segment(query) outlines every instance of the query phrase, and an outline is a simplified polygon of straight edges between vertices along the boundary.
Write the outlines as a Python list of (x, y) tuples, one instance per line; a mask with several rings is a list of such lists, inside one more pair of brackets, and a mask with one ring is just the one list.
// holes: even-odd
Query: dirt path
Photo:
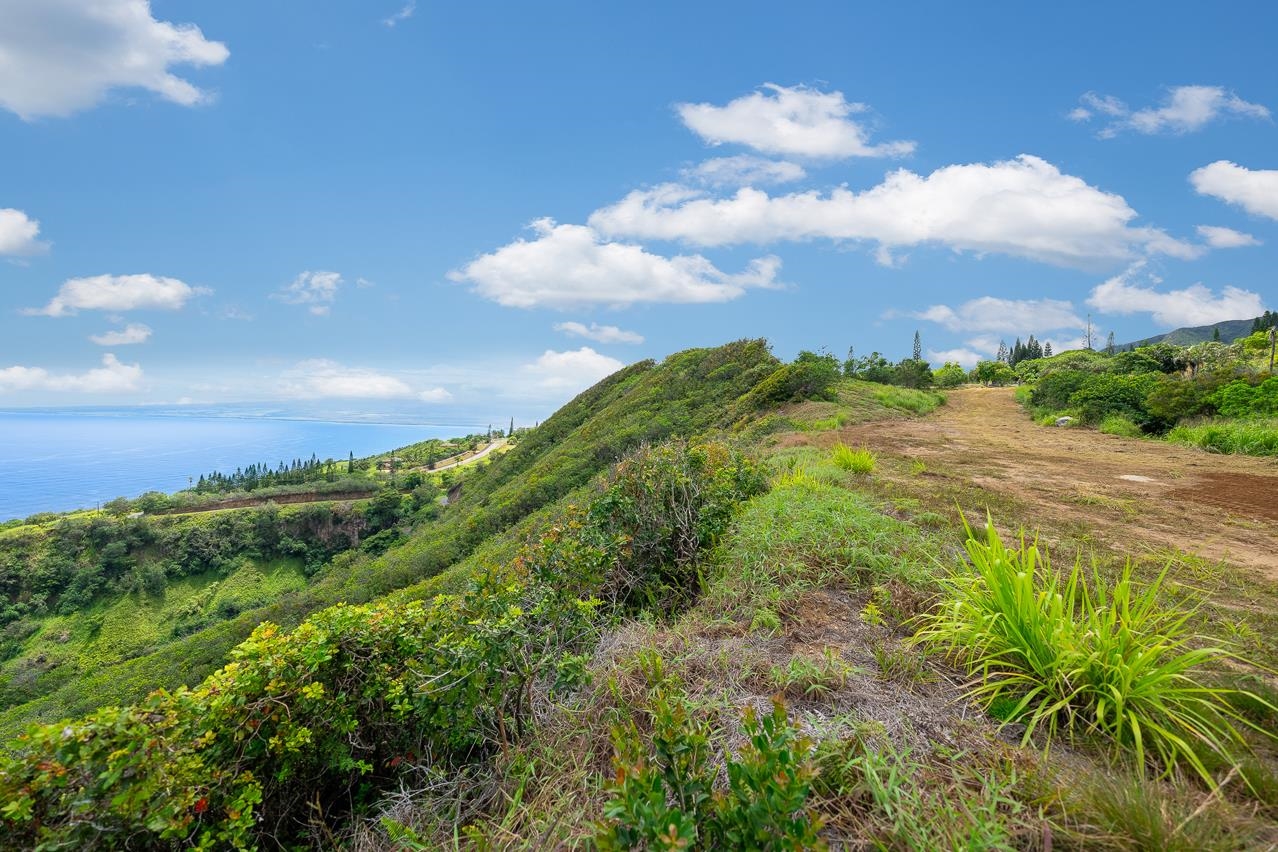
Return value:
[(868, 423), (841, 430), (837, 440), (865, 444), (891, 455), (920, 459), (929, 471), (924, 477), (955, 478), (985, 490), (1005, 494), (1027, 504), (1035, 514), (1058, 523), (1081, 522), (1119, 551), (1133, 553), (1143, 548), (1174, 547), (1213, 560), (1256, 568), (1278, 580), (1278, 460), (1220, 455), (1162, 442), (1122, 438), (1090, 430), (1041, 427), (1031, 421), (1014, 401), (1012, 389), (967, 388), (950, 393), (948, 403), (928, 418)]

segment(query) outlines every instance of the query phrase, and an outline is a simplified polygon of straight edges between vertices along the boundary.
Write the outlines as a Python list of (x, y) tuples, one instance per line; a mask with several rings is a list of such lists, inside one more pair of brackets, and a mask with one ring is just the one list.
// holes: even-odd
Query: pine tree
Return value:
[(922, 360), (922, 350), (920, 334), (917, 329), (914, 334), (912, 360), (918, 362)]
[(1215, 327), (1213, 330), (1213, 335), (1212, 340), (1215, 342), (1221, 342), (1221, 336), (1219, 327)]
[(515, 427), (514, 422), (513, 416), (510, 421), (509, 429), (507, 433), (507, 437), (513, 437)]
[(348, 459), (347, 472), (349, 474), (354, 474), (354, 468), (353, 451), (350, 451)]
[(1115, 339), (1114, 332), (1110, 331), (1107, 336), (1107, 340), (1105, 352), (1109, 355), (1114, 355), (1116, 350), (1115, 347)]
[(1048, 358), (1052, 357), (1053, 351), (1050, 342), (1048, 342), (1043, 345), (1043, 357)]
[(1001, 340), (1000, 341), (995, 360), (998, 362), (1007, 362), (1008, 358), (1008, 350), (1005, 341)]

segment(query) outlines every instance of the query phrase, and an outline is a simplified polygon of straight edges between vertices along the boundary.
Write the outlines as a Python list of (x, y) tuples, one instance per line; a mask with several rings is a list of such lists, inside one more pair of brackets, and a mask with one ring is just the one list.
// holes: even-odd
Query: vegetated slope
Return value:
[[(23, 648), (5, 669), (11, 680), (22, 673), (21, 690), (11, 692), (10, 706), (0, 713), (0, 733), (12, 733), (32, 719), (52, 720), (107, 704), (135, 701), (153, 688), (196, 683), (224, 661), (226, 653), (264, 620), (291, 627), (312, 611), (339, 602), (363, 602), (440, 573), (534, 512), (561, 499), (639, 443), (696, 433), (733, 420), (742, 397), (783, 368), (762, 339), (676, 353), (660, 364), (646, 360), (617, 372), (575, 398), (521, 440), (515, 449), (465, 474), (461, 497), (433, 520), (408, 521), (409, 528), (384, 533), (381, 556), (358, 548), (341, 553), (302, 588), (287, 589), (269, 602), (240, 611), (223, 610), (219, 619), (187, 635), (169, 635), (159, 648), (133, 647), (127, 660), (92, 658), (92, 666), (49, 667), (50, 657), (32, 643), (46, 636), (22, 635)], [(99, 600), (80, 624), (53, 627), (93, 640), (95, 613), (112, 610), (112, 600)], [(30, 630), (31, 621), (19, 619), (6, 628), (15, 636)], [(207, 517), (248, 518), (261, 510), (236, 510)], [(152, 608), (134, 607), (138, 618), (154, 615)], [(328, 512), (327, 504), (318, 504), (307, 511)]]
[[(1007, 424), (1029, 428), (998, 390), (957, 390), (956, 411), (970, 398), (1002, 399), (1006, 410), (866, 423), (867, 386), (841, 380), (821, 403), (782, 404), (786, 388), (807, 385), (800, 361), (778, 369), (719, 413), (749, 445), (704, 438), (641, 448), (469, 550), (470, 583), (463, 593), (416, 601), (416, 591), (317, 612), (291, 633), (265, 625), (235, 651), (232, 662), (194, 690), (152, 696), (138, 706), (37, 729), (0, 760), (0, 848), (27, 848), (39, 841), (157, 848), (167, 844), (381, 848), (577, 848), (1190, 849), (1269, 848), (1278, 838), (1278, 784), (1273, 680), (1245, 658), (1273, 659), (1276, 587), (1246, 572), (1170, 550), (1150, 557), (1128, 540), (1095, 540), (1090, 522), (1122, 510), (1082, 493), (1077, 516), (1060, 516), (1047, 492), (1023, 499), (1035, 476), (1069, 463), (1065, 445), (1028, 473), (1011, 467), (1021, 449)], [(1039, 529), (1065, 571), (1052, 570), (1039, 546), (982, 528), (969, 540), (954, 507)], [(430, 549), (387, 557), (349, 557), (326, 571), (382, 565), (405, 573)], [(936, 404), (935, 395), (898, 389), (878, 402), (920, 412)], [(1086, 432), (1088, 442), (1113, 442), (1119, 459), (1122, 439)], [(1068, 441), (1068, 430), (1040, 430), (1036, 435)], [(534, 539), (512, 553), (511, 535)], [(1188, 453), (1156, 444), (1150, 453)], [(1071, 551), (1085, 561), (1070, 573)]]
[(1252, 333), (1257, 318), (1221, 321), (1210, 325), (1179, 328), (1169, 332), (1121, 345), (1119, 349), (1135, 348), (1161, 343), (1168, 343), (1180, 346), (1189, 346), (1218, 339), (1222, 343), (1231, 343)]

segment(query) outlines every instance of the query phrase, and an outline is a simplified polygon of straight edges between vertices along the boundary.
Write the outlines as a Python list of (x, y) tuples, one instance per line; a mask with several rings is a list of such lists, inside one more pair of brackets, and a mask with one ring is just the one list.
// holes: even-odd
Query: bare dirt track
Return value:
[(1032, 524), (1042, 521), (1060, 529), (1075, 521), (1118, 552), (1134, 553), (1171, 547), (1216, 561), (1257, 569), (1278, 580), (1278, 460), (1216, 454), (1158, 441), (1123, 438), (1085, 429), (1043, 427), (1032, 422), (1015, 402), (1011, 388), (969, 388), (950, 392), (948, 403), (929, 416), (917, 419), (866, 423), (840, 430), (836, 439), (849, 444), (865, 444), (887, 455), (920, 460), (927, 470), (913, 479), (935, 482), (937, 494), (950, 493), (946, 481), (1004, 495), (1027, 507)]

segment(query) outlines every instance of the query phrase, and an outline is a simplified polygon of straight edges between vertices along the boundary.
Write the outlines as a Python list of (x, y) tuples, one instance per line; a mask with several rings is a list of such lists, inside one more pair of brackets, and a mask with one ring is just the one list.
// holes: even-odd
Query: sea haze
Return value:
[(486, 430), (490, 424), (452, 412), (447, 421), (415, 422), (408, 412), (386, 412), (379, 416), (359, 412), (283, 409), (253, 404), (187, 408), (109, 408), (0, 410), (0, 521), (29, 516), (34, 513), (91, 507), (118, 496), (133, 497), (150, 490), (172, 491), (187, 487), (191, 479), (215, 470), (228, 471), (256, 462), (270, 464), (310, 457), (344, 459), (352, 452), (360, 458), (426, 439), (457, 436)]

